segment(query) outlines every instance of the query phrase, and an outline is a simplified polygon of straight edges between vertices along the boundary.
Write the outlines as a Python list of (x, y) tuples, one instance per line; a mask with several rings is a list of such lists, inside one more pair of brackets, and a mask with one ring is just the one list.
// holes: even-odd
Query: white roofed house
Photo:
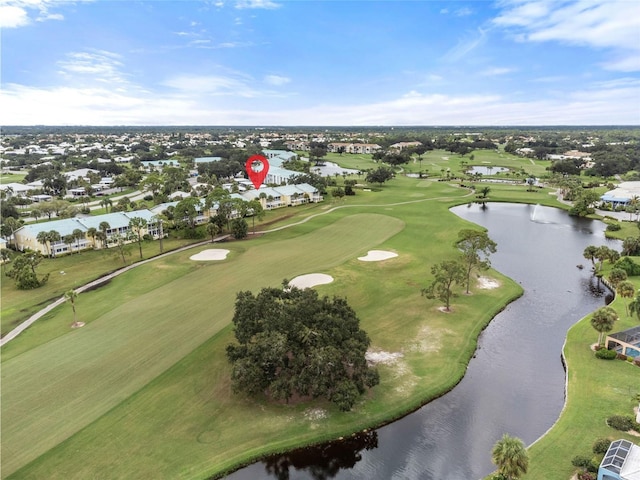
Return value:
[[(159, 221), (153, 212), (145, 209), (129, 212), (117, 212), (104, 215), (56, 220), (47, 222), (24, 225), (14, 233), (16, 248), (21, 251), (30, 250), (37, 251), (45, 255), (53, 256), (93, 248), (100, 248), (104, 246), (94, 237), (86, 235), (92, 227), (97, 231), (102, 231), (100, 226), (104, 221), (109, 227), (105, 230), (107, 246), (116, 243), (118, 234), (122, 236), (127, 242), (131, 241), (129, 223), (132, 218), (137, 217), (143, 218), (148, 223), (143, 234), (148, 234), (155, 239), (159, 238)], [(57, 232), (59, 238), (42, 242), (38, 238), (39, 232), (52, 232)], [(70, 243), (65, 242), (65, 237), (73, 234), (78, 231), (82, 232), (83, 236), (79, 236)]]
[(295, 185), (288, 185), (276, 187), (264, 187), (257, 190), (253, 189), (243, 193), (241, 196), (248, 200), (258, 199), (265, 210), (271, 210), (277, 208), (288, 206), (294, 206), (306, 203), (316, 203), (323, 200), (322, 196), (316, 188), (308, 184), (297, 184)]

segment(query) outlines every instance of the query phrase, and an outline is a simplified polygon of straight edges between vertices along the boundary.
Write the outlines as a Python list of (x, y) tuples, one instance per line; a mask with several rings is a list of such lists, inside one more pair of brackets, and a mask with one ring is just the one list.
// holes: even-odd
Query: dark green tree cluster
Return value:
[(45, 284), (48, 280), (49, 274), (44, 275), (41, 279), (37, 277), (36, 268), (44, 257), (38, 252), (27, 252), (15, 258), (13, 261), (11, 270), (7, 272), (7, 276), (14, 279), (18, 289), (25, 290), (37, 288)]
[(365, 180), (370, 183), (377, 183), (381, 185), (385, 182), (393, 178), (394, 174), (392, 169), (386, 166), (381, 166), (367, 173)]
[(365, 355), (371, 339), (359, 326), (359, 320), (354, 311), (343, 298), (318, 297), (317, 291), (286, 286), (286, 280), (283, 288), (264, 288), (255, 296), (250, 291), (238, 292), (233, 320), (237, 342), (227, 346), (227, 357), (233, 365), (232, 382), (234, 391), (253, 395), (266, 394), (273, 399), (289, 401), (294, 395), (298, 396), (328, 399), (344, 411), (350, 410), (362, 393), (380, 382), (377, 370), (368, 366)]

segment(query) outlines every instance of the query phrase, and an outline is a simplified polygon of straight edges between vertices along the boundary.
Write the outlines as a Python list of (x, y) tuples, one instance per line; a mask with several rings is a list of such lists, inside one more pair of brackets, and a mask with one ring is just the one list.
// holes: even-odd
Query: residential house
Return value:
[[(147, 209), (128, 212), (116, 212), (103, 215), (78, 218), (63, 219), (25, 225), (14, 232), (14, 236), (16, 248), (21, 251), (29, 250), (38, 251), (44, 254), (58, 255), (91, 248), (102, 248), (102, 244), (94, 238), (90, 238), (85, 235), (91, 227), (99, 231), (101, 222), (107, 222), (109, 227), (106, 231), (107, 245), (116, 243), (118, 235), (130, 241), (129, 236), (130, 230), (129, 223), (132, 218), (139, 217), (147, 221), (147, 226), (144, 230), (144, 234), (148, 234), (155, 239), (159, 238), (159, 224), (153, 212)], [(44, 244), (40, 243), (37, 239), (38, 234), (43, 231), (55, 231), (59, 233), (61, 240)], [(79, 230), (85, 234), (84, 238), (77, 239), (71, 244), (66, 244), (62, 239), (66, 236), (72, 234), (74, 230)]]

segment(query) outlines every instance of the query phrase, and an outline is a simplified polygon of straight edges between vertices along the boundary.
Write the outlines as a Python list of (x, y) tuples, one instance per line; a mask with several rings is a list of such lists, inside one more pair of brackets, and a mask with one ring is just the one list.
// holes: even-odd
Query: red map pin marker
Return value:
[(253, 155), (247, 160), (246, 165), (246, 171), (255, 188), (259, 189), (267, 175), (269, 168), (269, 164), (265, 156), (259, 155)]

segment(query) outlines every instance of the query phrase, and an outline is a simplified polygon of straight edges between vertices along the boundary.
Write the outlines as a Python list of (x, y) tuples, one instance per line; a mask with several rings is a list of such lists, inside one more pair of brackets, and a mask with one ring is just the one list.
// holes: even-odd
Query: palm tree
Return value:
[(143, 230), (147, 227), (148, 223), (144, 218), (138, 217), (132, 217), (129, 222), (129, 226), (130, 230), (136, 234), (136, 237), (139, 248), (139, 254), (141, 260), (143, 257), (141, 244), (142, 244), (143, 234)]
[(634, 314), (639, 320), (640, 318), (640, 292), (634, 299), (634, 300), (630, 302), (628, 306), (629, 314)]
[(603, 334), (611, 331), (618, 318), (617, 312), (612, 307), (605, 306), (595, 311), (591, 319), (591, 324), (594, 329), (599, 332), (598, 345), (602, 345), (602, 340)]
[[(634, 284), (628, 281), (621, 281), (618, 285), (616, 289), (617, 294), (621, 297), (627, 299), (633, 298), (635, 294), (635, 289)], [(627, 302), (625, 303), (627, 316), (629, 314), (629, 305)]]
[(105, 221), (101, 221), (98, 227), (101, 232), (102, 233), (104, 238), (100, 238), (103, 242), (103, 246), (104, 248), (108, 248), (108, 237), (107, 233), (110, 228), (111, 228), (109, 223)]
[(71, 245), (74, 243), (75, 239), (74, 235), (72, 234), (67, 234), (69, 235), (64, 235), (62, 238), (63, 242), (68, 246), (69, 252), (71, 254), (72, 254)]
[(36, 240), (41, 244), (42, 244), (46, 251), (48, 257), (49, 255), (50, 257), (50, 250), (48, 244), (50, 236), (49, 237), (49, 232), (43, 231), (39, 231), (36, 237)]
[[(48, 232), (48, 238), (50, 247), (52, 247), (54, 243), (58, 242), (61, 240), (61, 236), (59, 232), (55, 230), (52, 230)], [(51, 255), (55, 257), (54, 253), (55, 253), (52, 248), (51, 251)]]
[(595, 260), (597, 253), (597, 247), (593, 245), (589, 245), (584, 249), (583, 253), (583, 257), (591, 261), (593, 269), (595, 270), (596, 268)]
[(508, 480), (517, 480), (526, 473), (528, 469), (529, 459), (527, 451), (522, 441), (518, 438), (509, 436), (508, 434), (504, 434), (501, 440), (497, 441), (492, 450), (492, 461), (498, 468), (498, 472), (504, 476)]
[(89, 228), (88, 228), (86, 233), (86, 237), (92, 240), (92, 243), (95, 247), (95, 240), (98, 232), (96, 228), (95, 227), (91, 227)]
[(207, 233), (211, 236), (211, 243), (214, 243), (214, 239), (216, 235), (220, 233), (220, 228), (217, 223), (210, 222), (206, 224), (206, 229)]
[(82, 239), (85, 237), (85, 233), (82, 230), (78, 229), (74, 229), (72, 233), (73, 236), (76, 241), (76, 247), (79, 254), (80, 248), (80, 239)]
[(110, 198), (104, 198), (104, 199), (100, 201), (100, 205), (104, 207), (106, 211), (106, 213), (109, 213), (109, 207), (111, 207), (113, 202), (112, 201)]
[(72, 289), (64, 293), (65, 300), (71, 304), (72, 308), (74, 321), (72, 325), (72, 326), (76, 326), (78, 325), (76, 317), (76, 306), (75, 302), (78, 295), (78, 293), (74, 290)]

